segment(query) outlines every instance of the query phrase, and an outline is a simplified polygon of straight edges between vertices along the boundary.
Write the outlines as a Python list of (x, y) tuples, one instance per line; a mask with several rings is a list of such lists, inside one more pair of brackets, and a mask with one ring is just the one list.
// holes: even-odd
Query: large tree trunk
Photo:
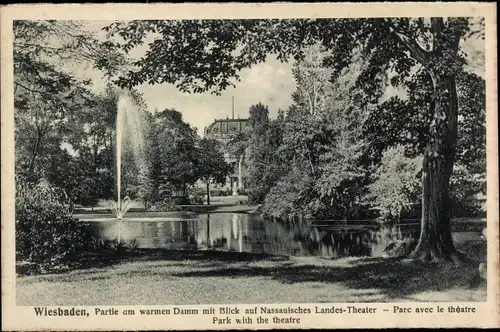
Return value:
[(430, 139), (424, 155), (422, 182), (422, 210), (421, 233), (417, 246), (409, 257), (429, 261), (459, 261), (463, 256), (454, 246), (451, 233), (450, 212), (449, 183), (453, 168), (457, 138), (457, 124), (458, 110), (456, 85), (454, 76), (442, 76), (431, 72), (435, 92), (434, 107), (434, 118), (430, 128)]

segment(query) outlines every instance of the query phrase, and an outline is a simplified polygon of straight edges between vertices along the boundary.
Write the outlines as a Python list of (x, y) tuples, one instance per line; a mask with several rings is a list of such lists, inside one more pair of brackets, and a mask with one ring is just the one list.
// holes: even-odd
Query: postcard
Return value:
[(12, 5), (1, 7), (1, 91), (2, 295), (3, 331), (302, 329), (327, 328), (500, 327), (499, 255), (496, 3), (394, 3), (298, 3), (74, 4)]

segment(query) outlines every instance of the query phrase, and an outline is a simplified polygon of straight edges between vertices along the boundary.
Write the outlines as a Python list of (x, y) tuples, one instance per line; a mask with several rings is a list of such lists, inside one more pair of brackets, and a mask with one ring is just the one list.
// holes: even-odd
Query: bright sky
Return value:
[[(142, 93), (151, 112), (157, 108), (160, 111), (167, 108), (174, 108), (182, 113), (184, 120), (198, 129), (198, 133), (202, 136), (204, 127), (210, 125), (215, 118), (222, 118), (231, 117), (232, 103), (232, 97), (234, 97), (234, 117), (248, 118), (248, 111), (251, 105), (261, 102), (269, 107), (271, 117), (275, 117), (280, 109), (286, 110), (291, 104), (291, 95), (295, 88), (295, 82), (291, 73), (292, 63), (284, 64), (270, 56), (266, 62), (253, 66), (255, 67), (241, 71), (241, 82), (236, 82), (236, 88), (229, 88), (218, 97), (209, 93), (199, 94), (182, 94), (173, 84), (165, 84), (151, 85), (145, 84), (137, 87), (138, 91)], [(100, 74), (89, 66), (85, 68), (81, 67), (76, 70), (92, 80), (97, 91), (105, 86), (105, 81)], [(98, 32), (101, 28), (112, 22), (98, 21), (88, 22), (89, 30), (95, 32), (99, 35), (104, 35)], [(131, 56), (139, 58), (147, 48), (147, 42), (145, 47), (135, 49), (131, 52)]]
[[(229, 88), (218, 97), (209, 93), (189, 95), (179, 92), (175, 86), (170, 84), (149, 85), (145, 84), (137, 87), (144, 97), (150, 111), (174, 108), (182, 113), (184, 120), (198, 129), (198, 133), (202, 136), (204, 127), (210, 125), (215, 118), (222, 118), (231, 117), (232, 96), (235, 101), (235, 117), (246, 118), (251, 105), (261, 102), (269, 107), (271, 117), (275, 117), (279, 109), (286, 110), (291, 103), (291, 95), (295, 88), (295, 83), (291, 71), (292, 63), (282, 63), (274, 58), (274, 56), (269, 56), (266, 62), (256, 65), (250, 69), (246, 69), (241, 72), (241, 81), (236, 83), (236, 88)], [(484, 52), (484, 41), (472, 40), (463, 45), (466, 52), (473, 61), (474, 67), (469, 69), (484, 77), (484, 60), (478, 59)], [(84, 67), (75, 63), (74, 70), (84, 76), (92, 79), (95, 90), (104, 88), (105, 82), (100, 73), (88, 66)], [(106, 21), (86, 21), (88, 29), (100, 36), (105, 36), (101, 29), (112, 22)], [(135, 58), (140, 58), (147, 48), (148, 41), (143, 46), (133, 50), (130, 55)], [(388, 95), (393, 94), (395, 90), (388, 90)]]

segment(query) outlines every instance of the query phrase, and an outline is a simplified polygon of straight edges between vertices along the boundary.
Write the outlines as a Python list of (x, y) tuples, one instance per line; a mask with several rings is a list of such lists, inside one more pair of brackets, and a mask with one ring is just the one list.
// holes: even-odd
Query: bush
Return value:
[(373, 210), (378, 210), (380, 217), (383, 221), (399, 221), (402, 213), (414, 210), (419, 201), (419, 196), (421, 189), (420, 178), (420, 174), (422, 166), (422, 157), (410, 158), (405, 155), (406, 147), (397, 145), (384, 151), (381, 162), (377, 169), (371, 176), (372, 183), (367, 187), (368, 191), (364, 199), (365, 204), (368, 204)]
[(312, 218), (317, 210), (313, 206), (315, 199), (311, 199), (312, 195), (311, 190), (313, 183), (313, 179), (305, 172), (294, 166), (288, 174), (278, 181), (278, 182), (269, 192), (266, 197), (262, 208), (264, 216), (281, 219), (306, 218)]
[(17, 259), (48, 266), (57, 265), (75, 256), (79, 252), (90, 249), (93, 235), (90, 224), (81, 222), (71, 216), (64, 193), (46, 182), (41, 182), (37, 184), (26, 184), (19, 178), (16, 184), (16, 251)]
[(119, 255), (124, 254), (130, 254), (137, 253), (139, 249), (137, 240), (134, 239), (128, 242), (123, 239), (118, 240), (116, 238), (112, 240), (110, 239), (103, 239), (99, 237), (94, 237), (92, 245), (92, 249), (96, 252), (105, 253), (111, 256)]
[(199, 192), (193, 192), (189, 197), (190, 204), (197, 205), (202, 205), (204, 202), (204, 194)]

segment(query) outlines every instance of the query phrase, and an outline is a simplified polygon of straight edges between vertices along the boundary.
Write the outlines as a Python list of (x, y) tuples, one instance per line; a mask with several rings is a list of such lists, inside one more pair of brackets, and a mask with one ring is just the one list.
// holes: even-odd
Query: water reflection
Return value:
[(393, 241), (403, 241), (409, 251), (414, 246), (419, 235), (419, 224), (402, 225), (398, 227), (382, 226), (376, 223), (364, 224), (346, 224), (342, 222), (333, 222), (316, 225), (310, 222), (294, 221), (283, 223), (272, 221), (264, 221), (258, 215), (244, 214), (213, 214), (211, 215), (201, 215), (197, 218), (189, 220), (147, 221), (124, 221), (120, 223), (105, 221), (94, 223), (99, 233), (103, 238), (112, 239), (117, 237), (119, 227), (119, 233), (122, 239), (129, 241), (135, 240), (140, 248), (195, 249), (205, 249), (209, 248), (229, 251), (279, 254), (299, 256), (323, 256), (337, 258), (349, 256), (381, 256), (385, 247)]

